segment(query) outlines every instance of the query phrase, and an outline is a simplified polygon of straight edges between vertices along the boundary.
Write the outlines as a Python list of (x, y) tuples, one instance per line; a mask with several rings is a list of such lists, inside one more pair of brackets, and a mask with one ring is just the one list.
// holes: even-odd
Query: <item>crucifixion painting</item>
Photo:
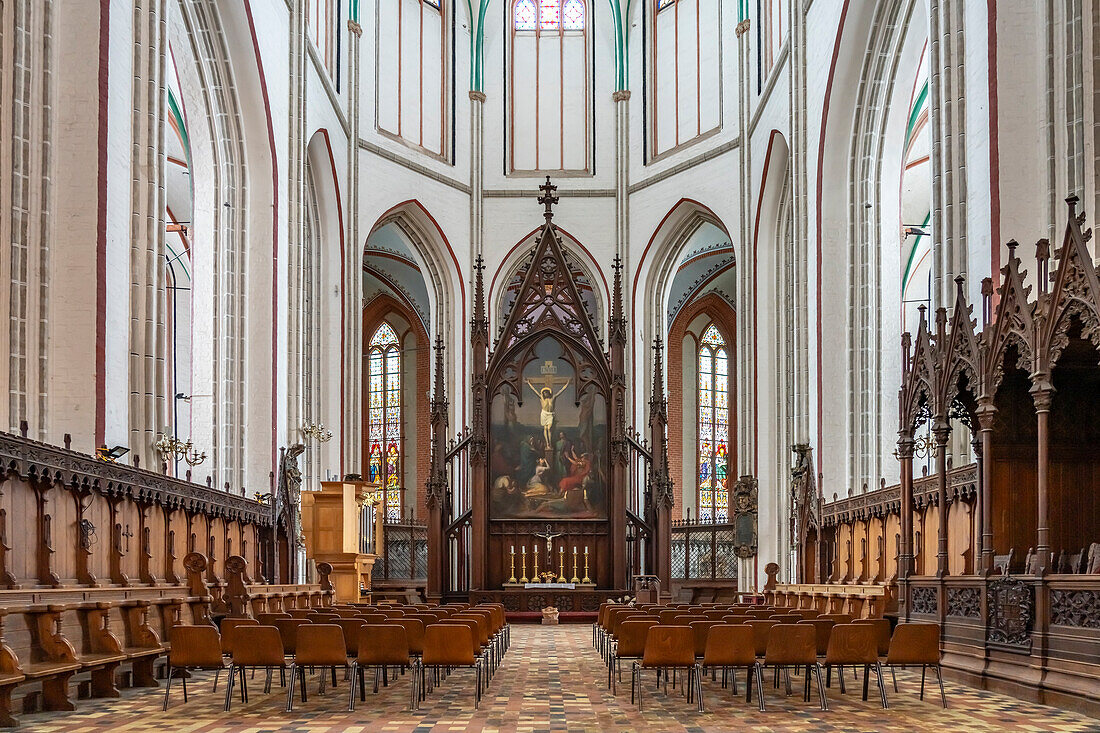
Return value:
[(513, 393), (510, 388), (497, 395), (492, 402), (490, 433), (490, 498), (493, 517), (503, 519), (601, 519), (607, 516), (606, 500), (608, 483), (607, 455), (607, 410), (605, 398), (591, 387), (583, 394), (577, 395), (578, 382), (573, 364), (561, 357), (562, 346), (552, 337), (546, 337), (537, 345), (533, 358), (522, 367), (521, 389), (528, 397)]

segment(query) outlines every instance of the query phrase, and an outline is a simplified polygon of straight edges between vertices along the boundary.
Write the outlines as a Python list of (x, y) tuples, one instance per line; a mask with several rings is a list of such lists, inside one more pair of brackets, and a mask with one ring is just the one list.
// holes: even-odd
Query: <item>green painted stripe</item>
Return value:
[(175, 119), (183, 141), (185, 152), (188, 158), (188, 165), (190, 168), (190, 153), (189, 138), (186, 125), (177, 100), (170, 88), (168, 91), (168, 103), (170, 111)]
[(174, 264), (178, 264), (182, 269), (188, 280), (191, 281), (191, 275), (187, 266), (188, 260), (187, 256), (182, 256), (173, 249), (169, 243), (165, 242), (165, 246), (170, 254), (168, 260)]
[(355, 22), (359, 22), (360, 15), (359, 4), (359, 0), (350, 0), (349, 15), (350, 19)]
[(907, 125), (905, 140), (905, 147), (908, 147), (913, 130), (916, 124), (921, 112), (926, 105), (929, 88), (928, 81), (926, 80), (915, 100)]
[[(910, 270), (913, 266), (915, 255), (921, 239), (922, 235), (918, 235), (915, 239), (907, 260), (905, 269), (901, 283), (903, 298), (905, 293), (906, 285), (910, 276)], [(926, 215), (922, 226), (927, 227), (930, 222), (930, 210)]]

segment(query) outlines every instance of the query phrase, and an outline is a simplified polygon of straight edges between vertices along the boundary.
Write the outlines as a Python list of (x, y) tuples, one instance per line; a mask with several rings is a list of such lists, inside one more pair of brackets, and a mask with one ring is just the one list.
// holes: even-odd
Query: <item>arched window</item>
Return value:
[(724, 3), (720, 0), (647, 0), (647, 12), (653, 21), (650, 25), (650, 52), (647, 63), (647, 77), (651, 102), (649, 124), (651, 129), (649, 154), (657, 157), (719, 129), (722, 121), (721, 48), (721, 33), (727, 22), (722, 16), (735, 3)]
[(699, 347), (698, 364), (698, 519), (704, 522), (728, 522), (728, 490), (727, 479), (729, 440), (729, 363), (725, 340), (715, 325), (711, 324), (705, 331)]
[(509, 66), (509, 169), (514, 172), (551, 171), (587, 172), (590, 168), (590, 86), (587, 6), (584, 0), (514, 0), (512, 7), (511, 59)]
[(450, 113), (450, 77), (451, 41), (446, 14), (455, 6), (436, 0), (379, 0), (378, 5), (378, 36), (376, 72), (376, 118), (379, 131), (440, 158), (447, 158), (449, 149)]
[(403, 442), (401, 428), (402, 390), (400, 345), (394, 329), (384, 321), (375, 332), (368, 345), (368, 480), (381, 483), (384, 490), (387, 519), (401, 520), (404, 502), (402, 472)]

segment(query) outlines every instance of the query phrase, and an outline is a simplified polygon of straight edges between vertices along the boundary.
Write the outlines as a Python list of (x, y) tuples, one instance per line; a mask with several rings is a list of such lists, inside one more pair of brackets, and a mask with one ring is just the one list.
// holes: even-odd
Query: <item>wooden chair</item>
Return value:
[(293, 617), (288, 613), (280, 612), (273, 612), (271, 613), (262, 613), (257, 616), (257, 621), (259, 625), (270, 626), (274, 626), (277, 619), (288, 619)]
[(305, 667), (321, 667), (320, 691), (323, 695), (326, 681), (324, 672), (326, 667), (332, 670), (334, 680), (336, 667), (347, 667), (347, 648), (341, 627), (336, 624), (307, 624), (297, 627), (294, 656), (290, 666), (290, 679), (287, 693), (286, 712), (292, 712), (296, 677), (296, 671), (300, 677), (302, 703), (307, 702), (307, 689), (305, 671)]
[[(852, 623), (870, 625), (876, 629), (877, 651), (881, 662), (884, 662), (889, 653), (892, 631), (890, 619), (856, 619)], [(891, 666), (891, 671), (894, 691), (898, 692), (896, 673)]]
[[(874, 625), (853, 623), (833, 626), (824, 663), (826, 668), (850, 666), (864, 666), (863, 701), (867, 700), (870, 671), (874, 666), (883, 709), (888, 708), (888, 704), (878, 650), (878, 631)], [(840, 681), (842, 694), (844, 691), (844, 682), (841, 674)]]
[[(816, 633), (812, 626), (804, 624), (775, 624), (769, 630), (763, 666), (779, 669), (794, 667), (806, 667), (806, 674), (804, 684), (804, 700), (808, 702), (810, 697), (810, 678), (814, 672), (817, 676), (817, 684), (821, 707), (824, 712), (828, 710), (824, 681), (821, 674), (822, 670), (817, 658)], [(761, 712), (765, 709), (762, 695), (760, 701)], [(790, 681), (788, 675), (787, 680), (788, 694)]]
[(233, 688), (236, 683), (237, 672), (239, 672), (242, 701), (247, 703), (248, 697), (245, 670), (260, 668), (285, 670), (286, 662), (280, 630), (276, 627), (263, 625), (251, 626), (246, 625), (235, 628), (235, 637), (232, 647), (233, 652), (227, 681), (224, 711), (230, 712)]
[[(375, 667), (374, 693), (378, 692), (380, 678), (384, 669), (390, 665), (405, 666), (410, 664), (408, 639), (405, 626), (396, 622), (377, 625), (365, 625), (360, 628), (357, 643), (358, 656), (352, 661), (351, 687), (349, 703), (349, 711), (354, 711), (355, 687), (358, 682), (361, 700), (365, 701), (365, 667)], [(414, 668), (412, 696), (417, 697), (418, 670)], [(410, 709), (415, 709), (415, 701), (410, 703)]]
[[(755, 643), (751, 627), (740, 625), (720, 624), (710, 627), (702, 660), (697, 660), (697, 673), (699, 680), (698, 692), (699, 698), (698, 703), (700, 712), (704, 711), (702, 691), (702, 671), (707, 668), (722, 669), (724, 683), (728, 671), (743, 668), (747, 670), (747, 701), (751, 702), (752, 680), (755, 673), (757, 677), (758, 696), (762, 696), (762, 673), (756, 662)], [(733, 694), (737, 695), (736, 674), (731, 677)]]
[(353, 618), (341, 618), (336, 623), (340, 626), (344, 636), (347, 655), (349, 659), (357, 657), (358, 651), (358, 645), (362, 627), (367, 624), (364, 620), (358, 617)]
[(1002, 555), (994, 555), (993, 560), (993, 571), (1003, 576), (1007, 576), (1010, 572), (1012, 562), (1014, 553), (1014, 548), (1010, 548), (1009, 553)]
[(446, 623), (429, 626), (425, 633), (423, 661), (421, 668), (422, 677), (425, 670), (440, 670), (448, 668), (475, 668), (476, 674), (475, 710), (479, 707), (481, 696), (482, 670), (482, 661), (478, 655), (479, 645), (470, 626)]
[(620, 625), (618, 632), (618, 638), (609, 653), (609, 668), (608, 685), (613, 694), (617, 694), (617, 681), (621, 671), (619, 664), (622, 658), (637, 660), (644, 658), (646, 640), (649, 629), (657, 625), (656, 619), (646, 618), (637, 620), (627, 620)]
[(775, 626), (776, 622), (770, 620), (760, 619), (754, 619), (744, 623), (753, 630), (754, 638), (754, 646), (757, 657), (763, 657), (766, 653), (769, 635), (771, 628)]
[(642, 711), (642, 701), (644, 684), (639, 684), (638, 674), (640, 670), (654, 670), (665, 672), (666, 688), (669, 670), (687, 670), (688, 700), (692, 702), (692, 694), (699, 680), (696, 675), (696, 665), (693, 630), (688, 626), (671, 626), (657, 625), (649, 628), (644, 647), (644, 653), (640, 662), (636, 660), (632, 665), (631, 678), (632, 702), (636, 688), (638, 709)]
[(937, 624), (903, 623), (896, 627), (892, 636), (886, 664), (892, 668), (896, 666), (921, 665), (922, 672), (921, 679), (920, 699), (923, 700), (926, 670), (930, 666), (935, 669), (940, 689), (942, 706), (946, 709), (947, 703), (942, 678), (939, 641), (940, 637), (940, 629)]
[(217, 629), (211, 626), (201, 626), (179, 625), (170, 629), (170, 639), (171, 647), (168, 658), (166, 687), (162, 710), (168, 710), (170, 692), (174, 674), (177, 670), (186, 672), (181, 678), (184, 692), (184, 702), (187, 703), (186, 671), (196, 669), (221, 671), (225, 667), (222, 650), (222, 643)]
[[(223, 656), (232, 658), (232, 646), (235, 629), (241, 626), (250, 625), (260, 625), (256, 619), (246, 618), (226, 618), (222, 620), (220, 629), (221, 647)], [(213, 687), (213, 692), (217, 691), (218, 682), (221, 670), (217, 670), (215, 675)]]

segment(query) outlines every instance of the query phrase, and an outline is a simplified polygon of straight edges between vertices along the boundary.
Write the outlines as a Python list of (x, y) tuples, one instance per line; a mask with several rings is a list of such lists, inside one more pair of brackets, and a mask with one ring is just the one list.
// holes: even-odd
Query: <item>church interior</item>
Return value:
[(0, 321), (9, 323), (0, 361), (0, 727), (39, 731), (306, 731), (1099, 730), (1100, 718), (1100, 257), (1090, 224), (1100, 203), (1100, 1), (922, 0), (0, 0)]

